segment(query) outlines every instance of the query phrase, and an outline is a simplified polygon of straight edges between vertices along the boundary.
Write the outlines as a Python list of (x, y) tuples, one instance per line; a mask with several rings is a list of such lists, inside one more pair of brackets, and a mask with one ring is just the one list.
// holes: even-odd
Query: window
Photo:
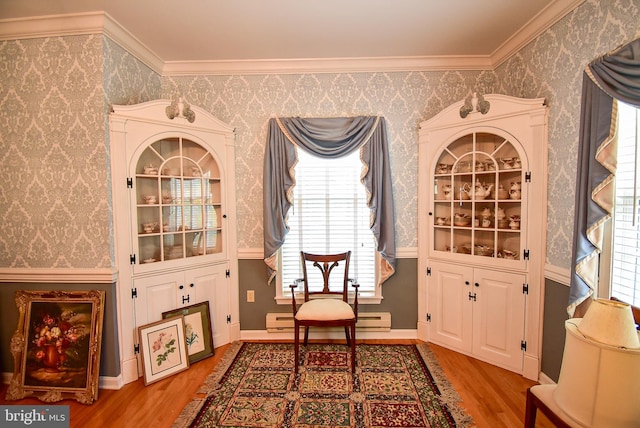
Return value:
[(279, 284), (280, 296), (291, 295), (289, 286), (295, 279), (303, 277), (300, 260), (300, 251), (323, 254), (352, 251), (349, 276), (356, 279), (360, 285), (358, 298), (375, 297), (380, 287), (375, 286), (375, 261), (376, 255), (374, 238), (370, 228), (370, 211), (366, 202), (366, 190), (360, 181), (362, 166), (358, 149), (349, 155), (333, 159), (321, 159), (298, 148), (298, 163), (295, 169), (296, 183), (293, 194), (293, 205), (288, 213), (289, 232), (281, 249)]
[(611, 295), (635, 306), (640, 306), (640, 154), (640, 146), (639, 142), (640, 130), (640, 110), (618, 101), (618, 145), (615, 202), (613, 217), (611, 268)]

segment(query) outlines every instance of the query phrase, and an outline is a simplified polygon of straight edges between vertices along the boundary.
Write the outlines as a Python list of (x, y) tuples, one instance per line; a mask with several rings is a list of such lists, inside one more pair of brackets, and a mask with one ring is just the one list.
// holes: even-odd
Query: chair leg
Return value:
[(345, 332), (346, 340), (347, 347), (348, 346), (350, 345), (350, 337), (349, 328), (350, 327), (346, 326), (344, 328)]
[(352, 372), (355, 372), (356, 362), (356, 348), (355, 331), (356, 327), (354, 322), (352, 325), (351, 323), (351, 358)]
[(295, 354), (294, 361), (294, 373), (298, 373), (299, 357), (299, 327), (298, 323), (294, 321), (294, 356)]
[(306, 346), (308, 345), (309, 327), (307, 326), (305, 326), (304, 341), (304, 345)]
[(529, 387), (526, 394), (526, 405), (524, 427), (527, 428), (531, 428), (535, 427), (537, 408), (533, 394)]

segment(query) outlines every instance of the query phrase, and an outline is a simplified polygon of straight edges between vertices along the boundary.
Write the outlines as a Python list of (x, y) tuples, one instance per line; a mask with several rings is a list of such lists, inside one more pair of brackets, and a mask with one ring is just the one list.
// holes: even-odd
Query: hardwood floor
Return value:
[[(214, 356), (194, 364), (186, 371), (145, 387), (142, 378), (135, 382), (126, 385), (120, 390), (100, 390), (98, 400), (89, 406), (68, 400), (57, 403), (70, 406), (72, 428), (89, 427), (169, 427), (184, 407), (189, 403), (204, 380), (221, 358), (230, 345), (226, 345), (215, 349)], [(436, 345), (430, 344), (431, 349), (439, 361), (446, 375), (462, 399), (461, 405), (472, 415), (478, 428), (522, 427), (524, 418), (526, 389), (535, 383), (518, 375)], [(5, 401), (6, 385), (0, 387), (0, 404), (45, 404), (32, 398), (17, 401)], [(539, 413), (536, 427), (553, 427), (552, 423), (543, 415)], [(412, 344), (422, 342), (414, 340), (400, 340), (392, 343)], [(389, 343), (389, 341), (366, 340), (365, 343)]]

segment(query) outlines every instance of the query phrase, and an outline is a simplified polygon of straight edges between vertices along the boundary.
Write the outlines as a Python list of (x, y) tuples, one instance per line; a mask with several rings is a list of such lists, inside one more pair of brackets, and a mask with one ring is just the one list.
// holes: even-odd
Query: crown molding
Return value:
[(107, 36), (158, 74), (162, 73), (164, 61), (126, 29), (105, 12), (94, 12), (73, 14), (41, 16), (0, 20), (0, 41), (80, 35), (103, 34)]
[(155, 72), (162, 76), (258, 74), (292, 74), (315, 73), (423, 71), (470, 70), (493, 70), (582, 3), (585, 0), (556, 0), (551, 3), (490, 55), (464, 56), (379, 57), (355, 58), (322, 58), (300, 59), (191, 61), (164, 61), (148, 47), (104, 11), (85, 13), (31, 17), (0, 20), (0, 40), (9, 40), (93, 34), (104, 34)]
[(494, 69), (518, 52), (537, 37), (577, 7), (586, 0), (558, 0), (552, 2), (529, 21), (491, 54), (491, 62)]
[(387, 72), (410, 71), (451, 70), (491, 70), (493, 66), (489, 56), (438, 56), (428, 57), (377, 57), (355, 58), (276, 59), (272, 60), (239, 60), (217, 61), (167, 61), (163, 69), (163, 76), (199, 75), (270, 74), (334, 73), (355, 72)]

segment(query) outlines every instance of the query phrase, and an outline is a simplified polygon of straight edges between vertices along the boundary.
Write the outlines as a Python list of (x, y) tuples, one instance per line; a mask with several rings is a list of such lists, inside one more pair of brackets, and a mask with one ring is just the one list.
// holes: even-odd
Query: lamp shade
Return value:
[(597, 299), (592, 302), (584, 317), (580, 323), (578, 329), (583, 335), (595, 341), (612, 346), (634, 349), (640, 348), (640, 343), (636, 329), (632, 311), (630, 305), (620, 302), (603, 299)]
[(586, 337), (582, 333), (582, 324), (585, 319), (570, 319), (565, 322), (566, 336), (562, 365), (557, 387), (553, 392), (553, 398), (559, 407), (580, 426), (586, 427), (617, 428), (637, 428), (640, 420), (640, 349), (628, 349), (604, 344)]

